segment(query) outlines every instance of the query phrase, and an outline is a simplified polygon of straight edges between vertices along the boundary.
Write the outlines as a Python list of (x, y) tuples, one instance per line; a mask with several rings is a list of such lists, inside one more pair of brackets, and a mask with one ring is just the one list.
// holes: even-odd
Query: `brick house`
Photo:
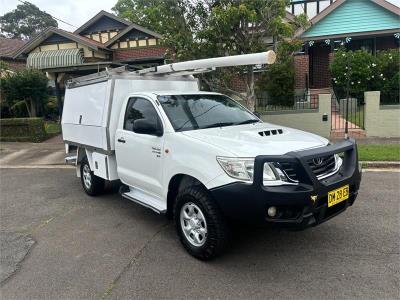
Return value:
[(17, 71), (21, 69), (25, 68), (26, 60), (27, 59), (21, 58), (14, 58), (14, 55), (17, 50), (25, 44), (25, 41), (19, 39), (15, 39), (7, 38), (0, 37), (0, 61), (5, 63), (12, 71)]
[(26, 67), (42, 70), (46, 74), (54, 86), (61, 110), (61, 97), (66, 81), (71, 78), (84, 75), (103, 70), (108, 67), (116, 67), (127, 64), (134, 68), (141, 68), (164, 64), (164, 58), (167, 48), (160, 44), (162, 35), (104, 11), (101, 11), (72, 33), (58, 28), (50, 27), (33, 38), (19, 48), (13, 55), (13, 59), (26, 60)]
[(318, 91), (330, 89), (331, 85), (331, 78), (329, 70), (329, 66), (334, 56), (335, 52), (339, 47), (343, 46), (350, 50), (363, 50), (375, 53), (380, 50), (391, 49), (398, 49), (399, 45), (400, 27), (400, 8), (384, 0), (336, 0), (326, 8), (310, 20), (311, 25), (307, 30), (298, 32), (296, 35), (304, 41), (304, 50), (295, 57), (295, 81), (297, 90), (313, 90)]

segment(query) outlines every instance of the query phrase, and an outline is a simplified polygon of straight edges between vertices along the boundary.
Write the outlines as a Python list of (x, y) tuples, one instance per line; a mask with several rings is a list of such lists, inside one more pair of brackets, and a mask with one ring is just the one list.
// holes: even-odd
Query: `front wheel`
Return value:
[(176, 201), (174, 211), (174, 217), (179, 238), (186, 250), (193, 256), (202, 260), (209, 260), (221, 254), (225, 249), (229, 239), (228, 229), (225, 221), (219, 209), (206, 190), (199, 186), (192, 186), (179, 191)]
[(100, 194), (104, 191), (105, 181), (104, 179), (94, 175), (93, 171), (91, 171), (90, 166), (86, 157), (82, 160), (81, 164), (80, 169), (81, 180), (82, 186), (86, 193), (91, 196), (95, 196)]

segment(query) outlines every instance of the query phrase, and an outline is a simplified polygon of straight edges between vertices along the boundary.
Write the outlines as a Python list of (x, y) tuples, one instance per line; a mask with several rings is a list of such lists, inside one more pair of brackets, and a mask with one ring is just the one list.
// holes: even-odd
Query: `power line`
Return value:
[[(52, 18), (58, 21), (73, 27), (78, 28), (78, 26), (73, 25), (60, 19), (55, 17), (52, 15), (48, 13)], [(20, 2), (24, 4), (33, 4), (31, 3), (26, 1), (18, 0)]]

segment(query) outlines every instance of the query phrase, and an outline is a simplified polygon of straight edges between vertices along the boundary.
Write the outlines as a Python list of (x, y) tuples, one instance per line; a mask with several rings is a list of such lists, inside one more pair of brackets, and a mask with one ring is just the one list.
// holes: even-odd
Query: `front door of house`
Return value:
[(329, 68), (331, 47), (325, 43), (316, 43), (311, 47), (309, 47), (309, 57), (310, 79), (309, 77), (310, 83), (310, 88), (315, 89), (328, 88), (331, 84), (331, 79), (330, 72)]

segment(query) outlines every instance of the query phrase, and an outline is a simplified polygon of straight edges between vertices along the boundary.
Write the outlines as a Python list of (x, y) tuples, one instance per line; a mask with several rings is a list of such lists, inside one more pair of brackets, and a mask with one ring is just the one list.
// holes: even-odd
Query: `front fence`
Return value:
[(399, 89), (395, 90), (383, 91), (381, 93), (380, 101), (380, 105), (399, 105), (400, 103), (400, 93)]
[(318, 109), (319, 107), (318, 95), (312, 94), (306, 94), (299, 96), (295, 96), (289, 99), (287, 97), (281, 98), (274, 98), (270, 97), (266, 98), (257, 98), (257, 105), (256, 109), (258, 112), (269, 111), (276, 111), (301, 110)]
[(365, 112), (364, 105), (364, 99), (363, 95), (359, 95), (355, 97), (350, 96), (347, 101), (346, 95), (343, 91), (341, 92), (336, 89), (333, 89), (334, 93), (332, 95), (331, 99), (332, 103), (331, 112), (331, 129), (334, 131), (343, 131), (346, 126), (346, 120), (347, 118), (348, 129), (365, 129), (364, 118)]

